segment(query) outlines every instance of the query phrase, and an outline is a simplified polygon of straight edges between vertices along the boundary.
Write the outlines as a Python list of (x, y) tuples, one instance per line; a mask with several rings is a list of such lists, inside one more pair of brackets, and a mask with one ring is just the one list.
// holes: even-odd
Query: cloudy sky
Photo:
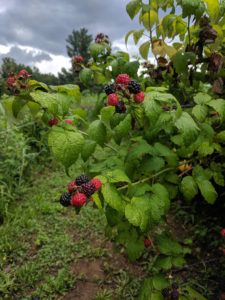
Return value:
[[(69, 68), (70, 62), (66, 53), (66, 44), (65, 40), (72, 30), (78, 30), (83, 27), (87, 28), (89, 32), (94, 36), (99, 32), (103, 32), (109, 35), (114, 47), (118, 47), (125, 51), (124, 36), (128, 31), (138, 27), (137, 21), (131, 21), (125, 10), (126, 5), (130, 0), (32, 0), (0, 0), (0, 58), (7, 56), (15, 58), (17, 62), (35, 66), (39, 68), (41, 72), (49, 72), (57, 74), (62, 67)], [(138, 53), (138, 49), (130, 43), (128, 49), (132, 54)]]

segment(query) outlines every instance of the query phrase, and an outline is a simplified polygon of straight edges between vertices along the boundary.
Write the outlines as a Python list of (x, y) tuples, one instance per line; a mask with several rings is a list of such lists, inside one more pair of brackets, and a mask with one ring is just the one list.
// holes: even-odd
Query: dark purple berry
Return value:
[(164, 288), (161, 292), (162, 296), (166, 299), (170, 296), (170, 288)]
[(141, 87), (139, 83), (137, 81), (133, 80), (129, 81), (128, 85), (128, 89), (130, 93), (136, 94), (140, 92), (141, 91)]
[(89, 197), (96, 191), (96, 187), (95, 186), (92, 182), (90, 182), (82, 184), (82, 193), (83, 193), (88, 197)]
[(126, 107), (124, 102), (123, 101), (119, 101), (117, 105), (116, 104), (115, 109), (116, 113), (125, 113), (126, 111)]
[(70, 206), (71, 197), (71, 193), (67, 192), (66, 192), (62, 194), (60, 198), (60, 203), (61, 205), (66, 207)]
[(110, 85), (106, 85), (104, 89), (106, 94), (108, 95), (112, 94), (116, 92), (116, 89), (114, 84), (108, 84)]
[(89, 180), (89, 177), (84, 174), (83, 174), (79, 176), (75, 179), (75, 182), (78, 187), (79, 186), (80, 186), (85, 183), (89, 182), (90, 178)]
[(179, 292), (177, 290), (173, 290), (171, 294), (171, 300), (179, 300)]

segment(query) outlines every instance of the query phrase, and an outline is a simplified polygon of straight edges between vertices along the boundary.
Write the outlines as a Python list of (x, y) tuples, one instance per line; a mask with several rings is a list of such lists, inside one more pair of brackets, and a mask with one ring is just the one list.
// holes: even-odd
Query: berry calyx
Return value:
[(114, 93), (113, 93), (109, 95), (108, 96), (108, 105), (112, 106), (116, 106), (118, 104), (119, 100), (118, 96)]
[(220, 233), (221, 237), (225, 238), (225, 228), (221, 229)]
[(94, 184), (96, 190), (99, 190), (101, 187), (102, 186), (102, 182), (97, 178), (93, 178), (91, 181), (92, 184)]
[(90, 180), (90, 182), (82, 184), (82, 190), (81, 188), (82, 193), (86, 195), (88, 197), (90, 197), (96, 190), (95, 186)]
[(130, 93), (136, 94), (140, 92), (141, 92), (141, 88), (140, 84), (136, 81), (134, 80), (130, 80), (132, 81), (129, 81), (128, 85), (128, 89)]
[(106, 85), (104, 89), (105, 93), (108, 95), (115, 93), (116, 89), (114, 84), (108, 84), (110, 85)]
[(150, 239), (146, 239), (145, 238), (144, 243), (145, 248), (147, 248), (151, 246), (152, 245), (152, 241)]
[(67, 192), (66, 192), (62, 194), (60, 198), (60, 204), (65, 207), (67, 207), (71, 205), (71, 193)]
[(18, 74), (18, 78), (21, 78), (26, 79), (31, 76), (25, 69), (21, 69), (23, 70), (20, 70)]
[(144, 101), (145, 95), (143, 91), (140, 92), (134, 95), (134, 101), (137, 103), (142, 103)]
[(85, 183), (89, 182), (89, 177), (84, 174), (83, 174), (79, 176), (75, 179), (75, 183), (79, 186), (80, 186)]
[(128, 86), (130, 79), (129, 75), (127, 74), (119, 74), (116, 78), (116, 84), (122, 84), (126, 86)]
[(55, 117), (53, 118), (48, 121), (48, 125), (52, 127), (53, 126), (58, 124), (59, 120), (57, 117)]
[(71, 125), (73, 124), (73, 120), (69, 119), (65, 119), (64, 122)]
[(87, 198), (85, 194), (78, 192), (72, 197), (70, 204), (71, 203), (72, 206), (81, 207), (86, 203)]
[(126, 107), (124, 102), (123, 101), (119, 101), (117, 105), (116, 104), (115, 109), (116, 113), (125, 113), (126, 111)]
[(84, 57), (80, 55), (75, 55), (77, 56), (73, 56), (72, 60), (76, 63), (82, 63), (84, 61)]
[(69, 183), (67, 187), (69, 193), (71, 193), (75, 191), (77, 187), (76, 183), (73, 181)]

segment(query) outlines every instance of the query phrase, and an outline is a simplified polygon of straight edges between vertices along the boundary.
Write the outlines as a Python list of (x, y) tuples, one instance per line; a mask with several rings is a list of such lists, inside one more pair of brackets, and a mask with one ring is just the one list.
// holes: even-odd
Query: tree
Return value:
[(68, 56), (71, 57), (75, 56), (76, 55), (82, 55), (87, 61), (90, 57), (88, 50), (89, 46), (93, 39), (92, 35), (90, 35), (89, 36), (88, 31), (86, 28), (82, 28), (78, 31), (73, 30), (71, 34), (70, 33), (66, 40), (67, 44), (66, 47)]

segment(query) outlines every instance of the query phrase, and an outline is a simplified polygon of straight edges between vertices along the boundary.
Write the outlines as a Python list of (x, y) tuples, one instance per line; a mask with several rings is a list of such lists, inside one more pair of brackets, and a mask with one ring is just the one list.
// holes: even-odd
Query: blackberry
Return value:
[(89, 182), (89, 180), (88, 176), (87, 176), (84, 174), (83, 174), (79, 176), (75, 179), (75, 183), (79, 186), (80, 186), (85, 183)]
[(133, 80), (131, 80), (130, 82), (129, 80), (128, 88), (129, 92), (135, 94), (139, 93), (141, 91), (141, 87), (139, 83), (137, 81)]
[(71, 193), (67, 192), (66, 192), (62, 194), (60, 198), (60, 203), (61, 205), (66, 207), (70, 206), (71, 197)]
[(115, 111), (118, 113), (125, 113), (126, 111), (126, 107), (124, 102), (123, 101), (119, 101), (117, 105), (115, 107)]
[(82, 184), (82, 193), (83, 193), (88, 197), (89, 197), (96, 191), (96, 187), (95, 186), (92, 182), (90, 182)]
[(171, 300), (179, 300), (179, 292), (177, 290), (173, 290), (171, 294)]
[(110, 85), (106, 85), (104, 89), (106, 94), (109, 95), (113, 93), (115, 93), (116, 89), (115, 85), (113, 84), (108, 84)]
[(168, 288), (164, 288), (161, 292), (162, 296), (166, 299), (170, 296), (170, 289)]

